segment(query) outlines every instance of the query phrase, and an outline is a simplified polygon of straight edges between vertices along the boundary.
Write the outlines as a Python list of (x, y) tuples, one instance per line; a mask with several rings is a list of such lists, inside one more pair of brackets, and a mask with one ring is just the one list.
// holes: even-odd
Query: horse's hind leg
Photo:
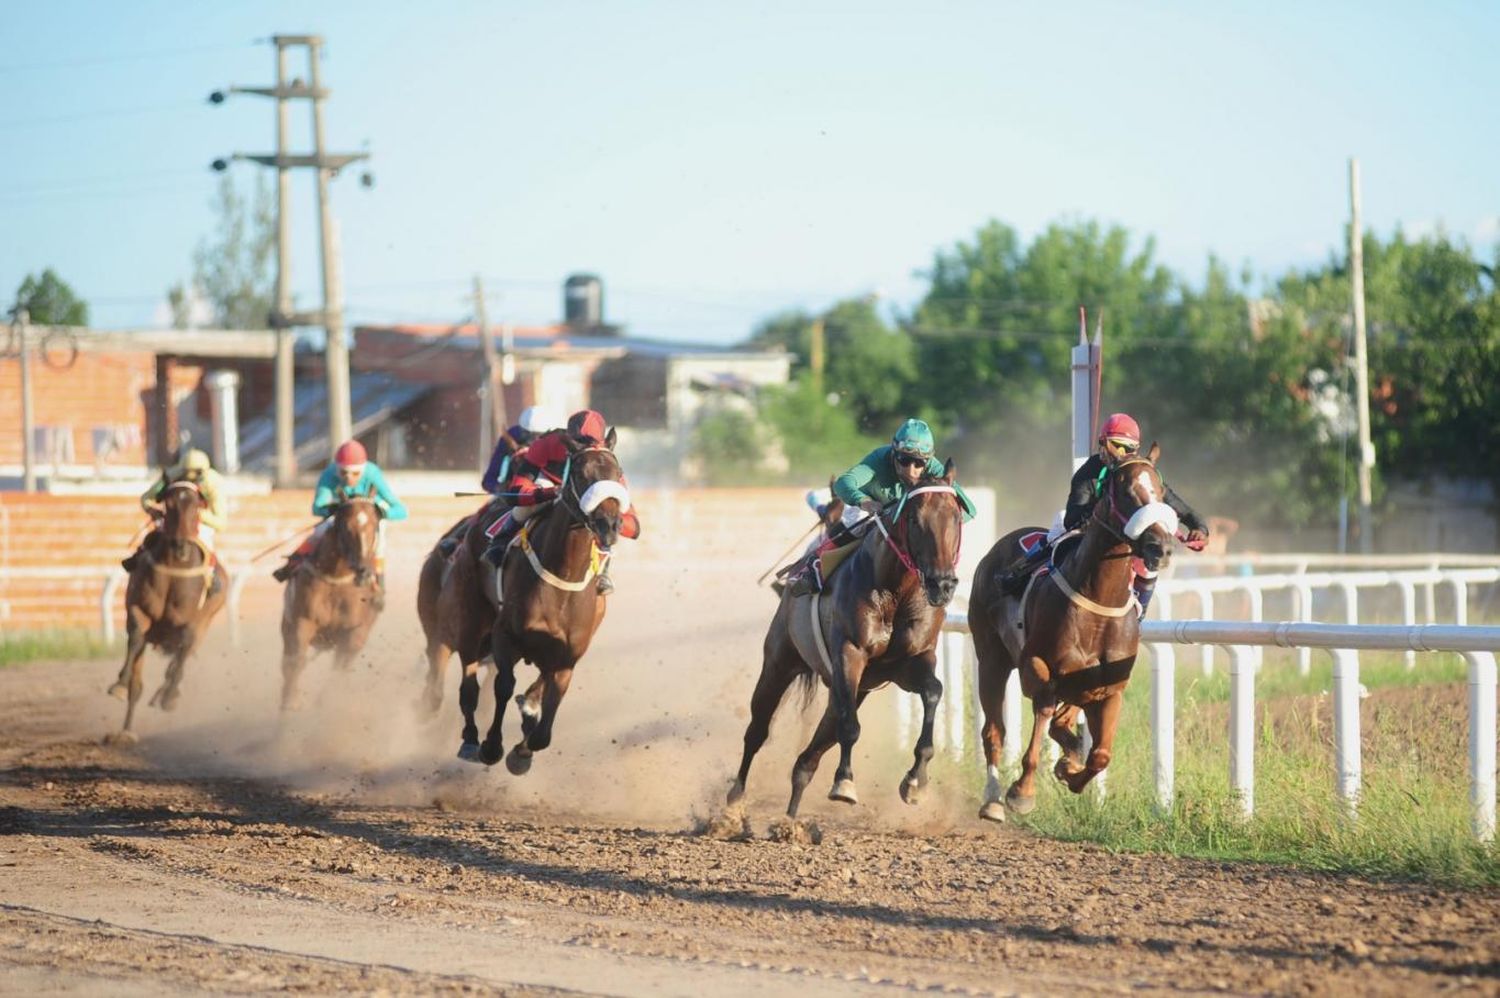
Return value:
[(768, 657), (763, 661), (763, 668), (751, 697), (750, 708), (751, 717), (744, 734), (744, 747), (738, 774), (727, 795), (727, 803), (732, 805), (743, 797), (749, 771), (754, 757), (768, 737), (770, 723), (789, 685), (800, 674), (796, 666)]
[[(792, 770), (792, 790), (787, 812), (787, 818), (796, 819), (803, 793), (815, 773), (822, 757), (838, 740), (839, 716), (836, 705), (830, 700), (816, 730), (803, 752), (798, 757)], [(862, 702), (867, 692), (862, 692), (857, 696), (856, 708)]]
[(899, 789), (902, 800), (910, 806), (917, 803), (928, 781), (927, 769), (933, 754), (933, 728), (936, 709), (941, 700), (943, 687), (935, 672), (935, 654), (929, 653), (909, 660), (905, 676), (900, 683), (901, 688), (920, 695), (923, 708), (923, 720), (920, 734), (914, 749), (914, 764), (902, 781)]
[[(1026, 751), (1023, 755), (1020, 777), (1007, 789), (1006, 804), (1014, 813), (1025, 814), (1034, 809), (1036, 788), (1035, 776), (1040, 760), (1042, 741), (1056, 709), (1056, 700), (1050, 683), (1045, 683), (1030, 691), (1033, 709), (1033, 727)], [(1045, 663), (1033, 662), (1033, 674), (1047, 675)]]
[(461, 746), (457, 754), (460, 759), (473, 762), (479, 761), (479, 736), (475, 717), (477, 710), (480, 690), (479, 677), (480, 665), (476, 662), (465, 662), (463, 668), (459, 692), (459, 705), (464, 721), (461, 734)]
[(515, 745), (506, 758), (507, 768), (514, 775), (521, 775), (529, 770), (533, 753), (546, 749), (550, 744), (552, 729), (558, 708), (570, 685), (573, 666), (547, 670), (541, 678), (543, 682), (541, 715), (534, 729)]
[(1061, 781), (1066, 782), (1084, 769), (1084, 761), (1082, 757), (1082, 740), (1077, 732), (1078, 719), (1082, 711), (1078, 706), (1066, 704), (1059, 707), (1053, 717), (1047, 733), (1062, 750), (1054, 768), (1054, 775)]
[(521, 718), (522, 738), (529, 738), (539, 722), (542, 715), (542, 698), (545, 685), (545, 676), (539, 675), (523, 693), (516, 695), (514, 700)]
[(838, 739), (840, 746), (840, 762), (835, 774), (835, 781), (828, 798), (850, 804), (858, 803), (852, 768), (852, 749), (860, 736), (861, 728), (858, 716), (858, 703), (862, 701), (864, 695), (860, 688), (868, 658), (865, 652), (846, 642), (842, 647), (842, 668), (835, 670), (830, 690), (830, 705), (836, 708), (838, 720)]
[(1001, 778), (1001, 765), (1005, 734), (1004, 709), (1006, 686), (1014, 667), (1007, 652), (999, 643), (999, 639), (981, 624), (974, 629), (978, 696), (984, 719), (981, 738), (986, 767), (986, 779), (983, 802), (979, 814), (982, 819), (999, 822), (1005, 819)]
[(1076, 774), (1071, 774), (1064, 780), (1073, 794), (1081, 793), (1097, 774), (1105, 770), (1112, 759), (1112, 745), (1123, 702), (1123, 693), (1118, 691), (1103, 700), (1089, 704), (1083, 709), (1095, 741), (1084, 766)]

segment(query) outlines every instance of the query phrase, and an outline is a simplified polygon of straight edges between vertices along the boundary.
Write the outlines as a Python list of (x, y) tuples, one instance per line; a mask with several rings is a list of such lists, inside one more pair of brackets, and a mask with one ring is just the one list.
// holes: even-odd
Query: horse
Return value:
[(856, 710), (871, 690), (890, 682), (921, 697), (924, 719), (914, 750), (914, 763), (900, 785), (901, 798), (914, 805), (928, 781), (927, 767), (933, 753), (933, 722), (944, 689), (935, 672), (936, 649), (948, 605), (956, 589), (963, 509), (953, 488), (954, 464), (950, 458), (941, 477), (923, 477), (903, 499), (872, 518), (875, 529), (867, 529), (857, 549), (831, 577), (823, 592), (803, 595), (784, 592), (764, 640), (761, 672), (752, 695), (741, 764), (727, 797), (732, 807), (744, 796), (750, 764), (768, 736), (771, 720), (792, 680), (800, 680), (810, 693), (815, 674), (830, 690), (829, 702), (814, 735), (793, 766), (788, 818), (795, 820), (803, 793), (825, 752), (838, 740), (842, 752), (829, 800), (858, 803), (850, 756), (861, 731)]
[(492, 502), (450, 527), (424, 558), (418, 582), (417, 609), (425, 640), (424, 656), (427, 666), (427, 678), (421, 702), (428, 714), (436, 714), (443, 700), (443, 677), (449, 660), (456, 651), (465, 670), (477, 670), (477, 663), (489, 654), (490, 637), (496, 619), (496, 605), (487, 597), (481, 577), (489, 568), (481, 559), (489, 539), (485, 531), (508, 510), (506, 504)]
[[(1178, 521), (1156, 467), (1160, 449), (1154, 442), (1147, 453), (1124, 461), (1111, 472), (1104, 492), (1081, 532), (1047, 575), (1035, 577), (1021, 597), (1002, 594), (998, 579), (1022, 554), (1019, 539), (1042, 528), (1023, 528), (1000, 538), (979, 564), (971, 594), (968, 614), (976, 653), (979, 697), (985, 719), (981, 735), (988, 775), (980, 818), (1003, 822), (1006, 807), (1020, 815), (1035, 808), (1035, 776), (1044, 729), (1064, 750), (1053, 772), (1076, 795), (1109, 765), (1124, 693), (1138, 653), (1141, 616), (1133, 588), (1136, 558), (1152, 573), (1168, 565)], [(1019, 778), (1009, 787), (1001, 804), (999, 765), (1003, 735), (1003, 707), (1007, 678), (1019, 667), (1022, 693), (1032, 701), (1034, 724)], [(1074, 725), (1080, 712), (1086, 717), (1093, 745), (1086, 760)]]
[[(586, 652), (603, 619), (607, 601), (597, 593), (597, 574), (621, 532), (623, 515), (631, 504), (613, 448), (617, 437), (611, 427), (602, 446), (585, 445), (568, 438), (569, 456), (551, 510), (526, 522), (498, 572), (480, 572), (485, 595), (497, 608), (489, 646), (496, 670), (494, 718), (482, 743), (475, 720), (480, 692), (476, 666), (465, 667), (458, 696), (464, 720), (459, 758), (494, 766), (503, 756), (513, 776), (529, 772), (533, 755), (549, 746), (557, 709), (569, 687), (576, 664)], [(522, 737), (507, 755), (503, 751), (502, 718), (516, 686), (515, 665), (523, 659), (539, 669), (539, 677), (517, 701), (521, 715)]]
[(107, 692), (128, 702), (123, 728), (112, 740), (134, 743), (133, 718), (143, 688), (142, 659), (148, 643), (172, 656), (162, 687), (154, 693), (149, 704), (171, 712), (180, 698), (180, 685), (186, 661), (198, 645), (212, 620), (225, 603), (228, 587), (227, 573), (198, 538), (203, 496), (194, 482), (178, 481), (168, 486), (162, 498), (164, 513), (160, 529), (151, 535), (143, 547), (127, 584), (126, 605), (127, 650), (119, 676)]
[(336, 669), (347, 672), (365, 643), (379, 612), (374, 589), (374, 564), (381, 513), (373, 498), (355, 495), (340, 502), (331, 514), (331, 523), (309, 555), (285, 585), (281, 629), (283, 645), (282, 665), (283, 683), (281, 709), (293, 708), (299, 701), (298, 680), (306, 664), (309, 650), (334, 649)]

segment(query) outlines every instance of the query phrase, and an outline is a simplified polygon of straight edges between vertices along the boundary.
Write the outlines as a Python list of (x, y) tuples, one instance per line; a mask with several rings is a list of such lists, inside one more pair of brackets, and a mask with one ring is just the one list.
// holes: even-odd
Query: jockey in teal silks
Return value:
[[(877, 448), (833, 481), (832, 493), (851, 507), (862, 511), (868, 516), (861, 523), (867, 524), (886, 507), (901, 500), (924, 476), (939, 477), (944, 474), (944, 464), (935, 457), (935, 442), (930, 427), (923, 420), (908, 418), (896, 431), (890, 444)], [(820, 590), (823, 586), (817, 554), (848, 543), (862, 532), (857, 524), (855, 529), (835, 530), (831, 537), (818, 546), (789, 584), (794, 596)], [(953, 487), (963, 509), (965, 522), (973, 518), (976, 511), (973, 502), (956, 483)]]

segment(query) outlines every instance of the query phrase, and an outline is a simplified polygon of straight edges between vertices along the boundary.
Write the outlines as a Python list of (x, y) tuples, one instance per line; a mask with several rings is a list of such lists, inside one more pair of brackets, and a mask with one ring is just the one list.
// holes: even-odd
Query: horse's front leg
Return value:
[[(511, 637), (497, 621), (492, 632), (492, 653), (496, 671), (494, 682), (495, 705), (493, 719), (485, 738), (478, 748), (478, 759), (490, 767), (499, 762), (503, 755), (503, 718), (516, 685), (515, 668), (520, 656), (514, 647)], [(474, 700), (477, 701), (478, 687), (476, 675), (474, 682)]]
[(861, 732), (858, 716), (858, 705), (860, 685), (868, 660), (867, 653), (846, 640), (841, 645), (841, 665), (834, 670), (829, 702), (837, 714), (837, 737), (840, 747), (840, 762), (835, 774), (835, 782), (829, 793), (829, 799), (852, 804), (858, 803), (852, 768), (852, 752)]
[(136, 612), (132, 610), (127, 623), (127, 648), (124, 662), (116, 682), (109, 689), (110, 694), (127, 701), (127, 709), (122, 730), (109, 738), (111, 742), (133, 743), (137, 738), (133, 730), (133, 719), (137, 703), (141, 696), (143, 688), (143, 658), (146, 646), (146, 635), (147, 626), (143, 625)]
[(923, 719), (919, 737), (914, 748), (914, 764), (902, 781), (899, 789), (902, 800), (910, 806), (917, 803), (928, 781), (928, 766), (933, 755), (933, 730), (936, 710), (941, 700), (944, 687), (935, 674), (936, 655), (932, 651), (909, 660), (898, 684), (902, 689), (919, 694), (923, 708)]
[(149, 704), (168, 712), (174, 710), (180, 698), (180, 685), (185, 669), (185, 662), (197, 647), (200, 639), (200, 631), (196, 628), (189, 628), (182, 635), (171, 659), (162, 684), (153, 695)]
[(522, 775), (529, 770), (533, 753), (546, 749), (550, 745), (552, 730), (558, 708), (569, 687), (574, 670), (572, 666), (548, 670), (542, 674), (541, 714), (534, 729), (512, 748), (506, 759), (507, 767), (513, 775)]
[(307, 662), (308, 648), (314, 636), (315, 625), (303, 617), (283, 624), (283, 651), (282, 662), (283, 684), (281, 707), (283, 711), (299, 708), (301, 702), (299, 681)]
[(1084, 761), (1082, 757), (1082, 740), (1077, 732), (1077, 723), (1081, 710), (1077, 705), (1065, 704), (1056, 709), (1047, 733), (1061, 749), (1062, 753), (1054, 768), (1054, 774), (1060, 781), (1067, 782), (1084, 769)]
[(1035, 776), (1040, 760), (1042, 740), (1056, 710), (1056, 699), (1050, 679), (1050, 673), (1044, 661), (1035, 656), (1028, 656), (1022, 659), (1026, 664), (1023, 668), (1023, 692), (1032, 700), (1033, 714), (1033, 726), (1026, 750), (1022, 757), (1020, 777), (1007, 789), (1006, 805), (1017, 814), (1027, 814), (1035, 808)]
[(1123, 703), (1123, 691), (1116, 691), (1104, 699), (1089, 704), (1083, 709), (1095, 742), (1081, 771), (1067, 777), (1065, 781), (1073, 794), (1081, 793), (1096, 775), (1107, 768), (1112, 758), (1112, 745)]

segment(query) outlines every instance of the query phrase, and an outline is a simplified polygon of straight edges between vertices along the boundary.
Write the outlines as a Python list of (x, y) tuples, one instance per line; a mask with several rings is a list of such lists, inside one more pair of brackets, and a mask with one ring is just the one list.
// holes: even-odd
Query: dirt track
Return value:
[[(864, 804), (852, 810), (822, 800), (831, 771), (826, 763), (805, 812), (825, 833), (818, 847), (768, 840), (766, 830), (783, 805), (790, 761), (809, 722), (788, 706), (751, 778), (752, 840), (726, 841), (691, 834), (716, 808), (734, 763), (768, 600), (732, 581), (641, 568), (621, 572), (621, 591), (559, 717), (556, 742), (523, 779), (457, 762), (454, 702), (435, 721), (417, 717), (416, 626), (397, 598), (365, 666), (346, 679), (320, 661), (308, 671), (315, 704), (282, 723), (275, 713), (276, 649), (267, 630), (250, 629), (248, 652), (213, 644), (189, 670), (178, 713), (145, 712), (141, 745), (119, 750), (98, 742), (121, 718), (121, 705), (103, 695), (115, 663), (43, 664), (0, 671), (0, 991), (71, 990), (115, 994), (262, 990), (650, 994), (866, 993), (906, 988), (986, 993), (1145, 992), (1500, 993), (1500, 895), (1361, 882), (1269, 868), (1117, 855), (978, 824), (973, 801), (942, 787), (916, 810), (902, 807), (877, 734), (889, 692), (873, 695), (856, 768)], [(665, 621), (650, 601), (665, 588), (688, 613)]]

